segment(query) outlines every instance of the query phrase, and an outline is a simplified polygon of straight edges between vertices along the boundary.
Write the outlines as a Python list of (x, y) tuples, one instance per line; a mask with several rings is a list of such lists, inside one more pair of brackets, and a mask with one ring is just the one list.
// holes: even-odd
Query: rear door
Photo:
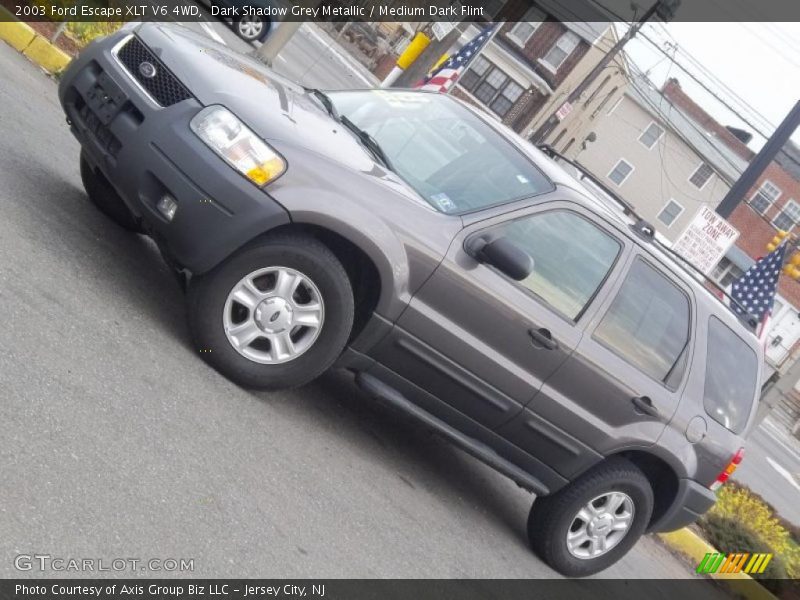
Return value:
[[(597, 224), (594, 215), (572, 202), (553, 201), (469, 225), (455, 240), (441, 265), (419, 290), (389, 336), (376, 350), (376, 360), (418, 387), (485, 428), (496, 428), (515, 416), (572, 353), (582, 337), (582, 318), (600, 289), (607, 284), (615, 266), (623, 259), (627, 245), (607, 229)], [(465, 250), (465, 244), (479, 235), (489, 239), (505, 236), (534, 259), (534, 272), (524, 281), (515, 281), (495, 269), (476, 261)]]
[[(523, 412), (499, 430), (513, 442), (530, 453), (541, 453), (547, 447), (556, 456), (565, 476), (581, 470), (592, 461), (582, 450), (585, 444), (599, 456), (623, 447), (649, 445), (656, 441), (676, 410), (685, 381), (686, 367), (691, 359), (694, 303), (690, 289), (671, 273), (646, 256), (637, 252), (632, 255), (625, 274), (588, 324), (584, 335), (571, 356), (553, 375)], [(537, 424), (543, 421), (565, 434), (557, 448), (538, 431)]]

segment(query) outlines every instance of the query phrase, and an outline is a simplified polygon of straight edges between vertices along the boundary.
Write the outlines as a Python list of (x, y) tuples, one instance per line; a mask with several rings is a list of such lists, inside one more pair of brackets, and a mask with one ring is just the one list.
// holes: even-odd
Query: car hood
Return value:
[(255, 132), (280, 150), (283, 145), (295, 146), (325, 156), (354, 170), (373, 172), (378, 165), (372, 156), (345, 127), (330, 117), (316, 98), (299, 85), (274, 72), (255, 59), (234, 51), (182, 26), (158, 24), (143, 24), (135, 33), (179, 78), (203, 105), (222, 105), (229, 109)]

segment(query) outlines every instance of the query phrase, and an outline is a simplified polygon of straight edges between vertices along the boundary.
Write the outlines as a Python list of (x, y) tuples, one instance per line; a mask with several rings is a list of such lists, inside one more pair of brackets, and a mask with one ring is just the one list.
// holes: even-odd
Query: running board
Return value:
[(397, 390), (373, 376), (363, 372), (358, 372), (355, 378), (357, 385), (366, 392), (407, 414), (442, 435), (449, 441), (477, 459), (491, 467), (509, 478), (521, 487), (540, 496), (546, 495), (550, 492), (543, 483), (525, 471), (498, 454), (486, 444), (464, 434), (410, 401)]

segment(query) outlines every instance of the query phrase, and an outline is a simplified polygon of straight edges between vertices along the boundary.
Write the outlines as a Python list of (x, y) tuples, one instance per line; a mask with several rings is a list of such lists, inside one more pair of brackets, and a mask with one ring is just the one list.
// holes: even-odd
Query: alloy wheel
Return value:
[(252, 272), (244, 277), (231, 289), (224, 306), (223, 324), (227, 339), (242, 356), (260, 364), (278, 364), (292, 361), (311, 348), (321, 332), (324, 320), (324, 302), (318, 288), (310, 278), (296, 270), (286, 267), (268, 267)]
[(571, 555), (581, 559), (593, 559), (605, 554), (618, 544), (628, 532), (634, 520), (634, 505), (632, 499), (627, 494), (617, 491), (611, 491), (595, 497), (580, 509), (573, 519), (567, 534), (567, 547)]

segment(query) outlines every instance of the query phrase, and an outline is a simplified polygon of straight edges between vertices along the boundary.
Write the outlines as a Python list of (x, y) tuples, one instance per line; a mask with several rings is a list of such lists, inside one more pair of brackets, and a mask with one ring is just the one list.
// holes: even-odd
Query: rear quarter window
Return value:
[(754, 403), (758, 373), (758, 357), (754, 350), (740, 337), (715, 317), (711, 317), (709, 321), (704, 396), (704, 408), (709, 416), (734, 433), (742, 433), (747, 422)]

